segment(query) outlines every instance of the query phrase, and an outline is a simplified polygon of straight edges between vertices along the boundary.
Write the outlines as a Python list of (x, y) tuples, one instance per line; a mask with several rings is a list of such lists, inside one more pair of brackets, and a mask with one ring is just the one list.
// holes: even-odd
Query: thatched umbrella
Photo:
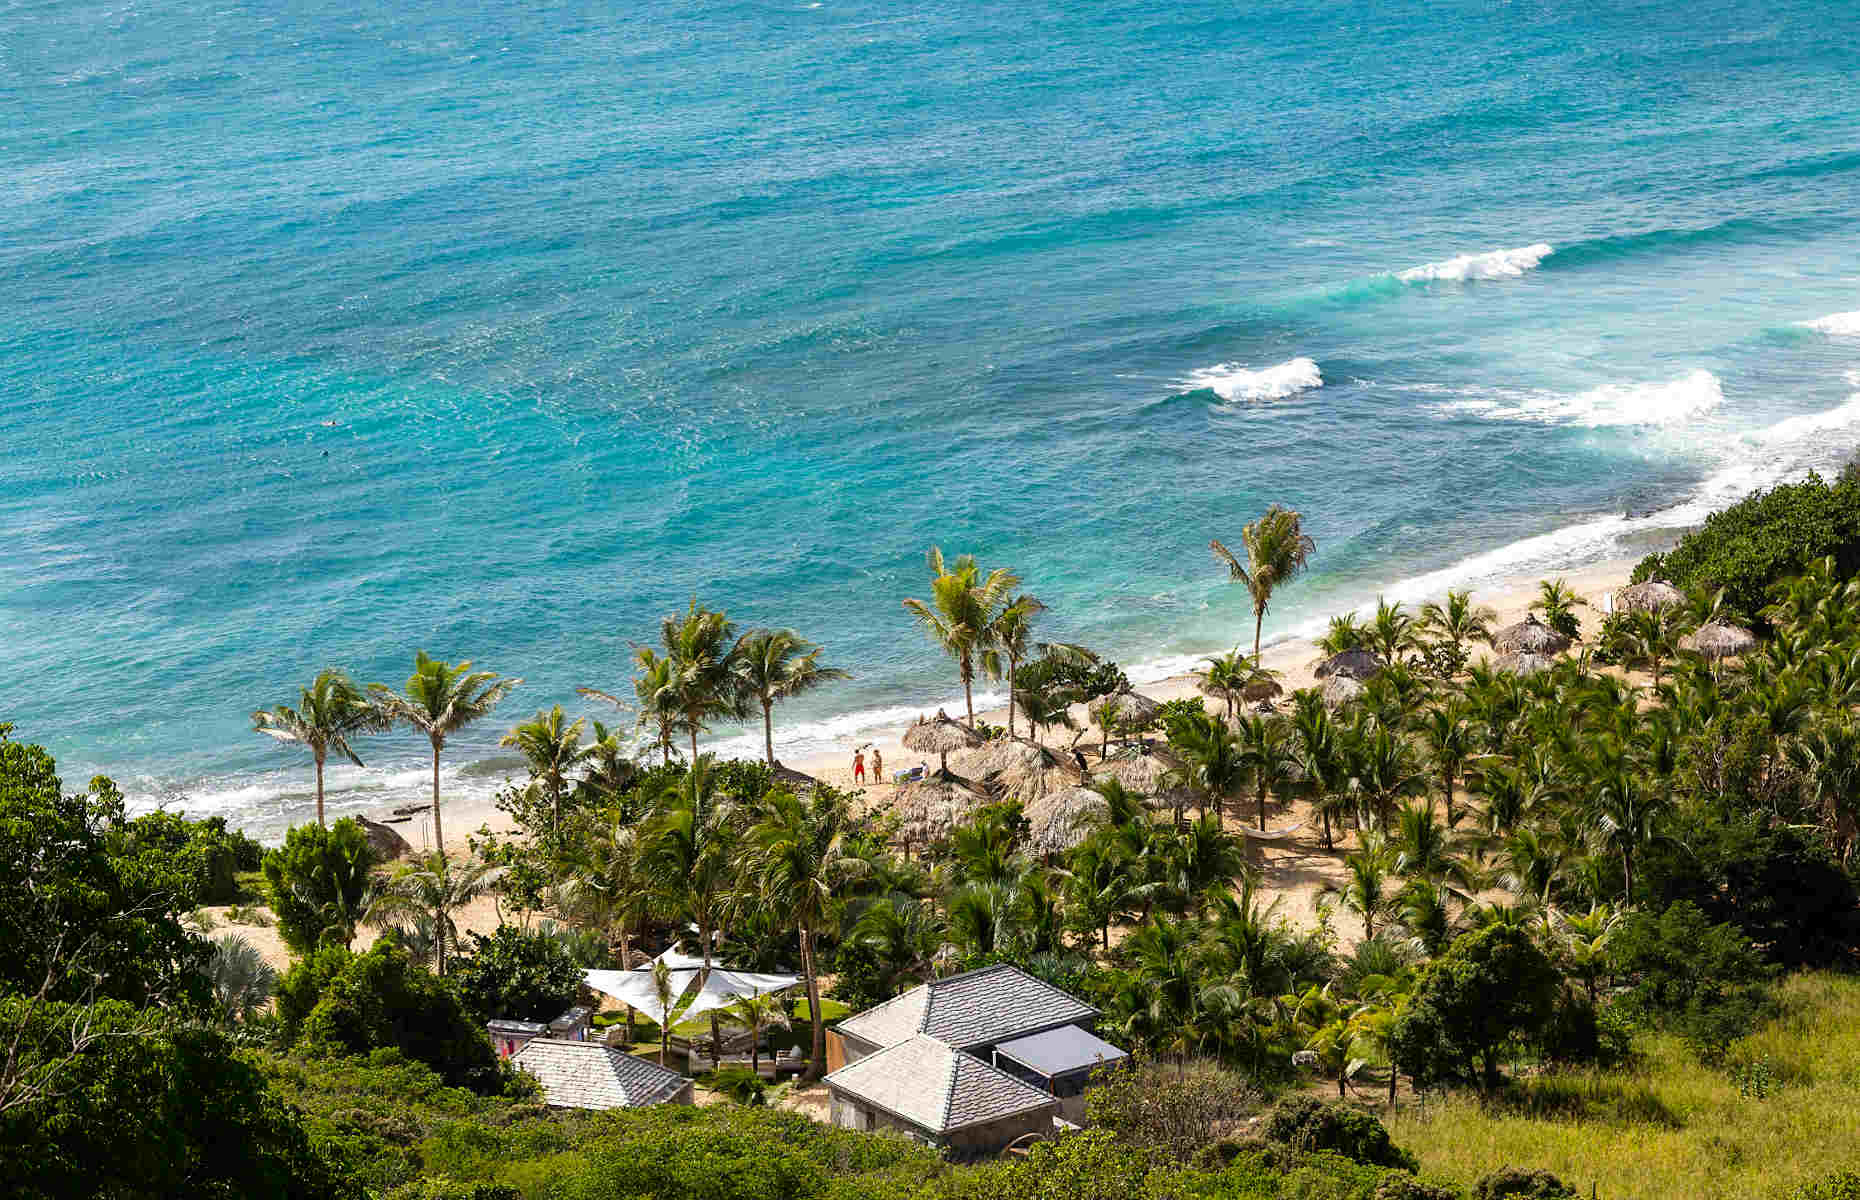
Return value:
[(1336, 709), (1362, 695), (1366, 689), (1361, 681), (1351, 675), (1335, 674), (1325, 683), (1322, 693), (1323, 704), (1332, 709)]
[(1500, 656), (1493, 665), (1501, 672), (1522, 677), (1532, 676), (1551, 669), (1556, 664), (1555, 656), (1525, 652), (1517, 652)]
[(1108, 814), (1108, 806), (1103, 796), (1090, 788), (1074, 786), (1050, 791), (1025, 809), (1024, 814), (1030, 825), (1029, 842), (1032, 848), (1041, 854), (1053, 854), (1072, 849), (1085, 839), (1094, 823)]
[(1125, 689), (1112, 695), (1099, 702), (1099, 710), (1108, 714), (1120, 724), (1127, 727), (1138, 727), (1146, 725), (1155, 720), (1162, 711), (1161, 703), (1151, 698)]
[(974, 810), (988, 802), (988, 796), (966, 779), (944, 771), (937, 771), (918, 781), (905, 784), (899, 788), (895, 807), (900, 819), (899, 834), (906, 844), (932, 842), (944, 837)]
[(1105, 760), (1093, 774), (1116, 778), (1124, 787), (1140, 793), (1154, 794), (1175, 764), (1161, 754), (1147, 754), (1125, 755)]
[(1272, 699), (1283, 695), (1284, 689), (1277, 680), (1262, 675), (1250, 680), (1241, 690), (1241, 697), (1248, 702), (1258, 702)]
[(1615, 605), (1618, 610), (1626, 612), (1645, 611), (1658, 611), (1683, 605), (1687, 599), (1679, 589), (1664, 581), (1651, 580), (1623, 588), (1615, 593)]
[(1320, 662), (1313, 673), (1317, 679), (1326, 679), (1334, 676), (1361, 681), (1372, 678), (1384, 668), (1382, 660), (1372, 652), (1358, 648), (1344, 651)]
[(818, 780), (802, 772), (786, 766), (777, 761), (771, 771), (776, 782), (798, 789), (809, 790), (818, 786)]
[(971, 778), (993, 777), (1011, 769), (1034, 763), (1047, 764), (1049, 760), (1057, 762), (1052, 752), (1041, 746), (1016, 739), (1003, 737), (990, 740), (978, 748), (957, 755), (956, 765)]
[(981, 746), (985, 739), (973, 730), (951, 719), (939, 711), (935, 718), (920, 718), (907, 729), (901, 743), (908, 749), (923, 753), (938, 753), (941, 757), (940, 773), (947, 773), (947, 757), (950, 752)]
[(1701, 626), (1693, 633), (1680, 640), (1681, 647), (1713, 660), (1740, 655), (1755, 646), (1756, 638), (1749, 630), (1728, 623), (1712, 622)]
[(1074, 785), (1078, 782), (1078, 773), (1056, 752), (1043, 746), (1026, 748), (1032, 753), (1025, 754), (1003, 768), (995, 780), (1005, 793), (1026, 802), (1036, 801), (1052, 790)]
[(1532, 612), (1522, 621), (1506, 627), (1493, 636), (1492, 645), (1501, 653), (1560, 654), (1572, 645), (1570, 638), (1544, 624)]

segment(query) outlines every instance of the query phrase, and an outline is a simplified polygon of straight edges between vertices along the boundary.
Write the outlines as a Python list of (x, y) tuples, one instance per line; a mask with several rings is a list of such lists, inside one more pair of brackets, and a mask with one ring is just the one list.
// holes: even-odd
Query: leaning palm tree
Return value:
[(738, 997), (726, 1010), (729, 1016), (742, 1023), (751, 1033), (751, 1073), (759, 1075), (759, 1056), (762, 1033), (769, 1028), (791, 1028), (791, 1020), (786, 997), (772, 993)]
[(806, 801), (785, 790), (770, 794), (748, 836), (750, 848), (748, 876), (757, 895), (796, 929), (810, 1017), (813, 1028), (808, 1078), (819, 1078), (825, 1059), (825, 1024), (821, 1014), (819, 975), (815, 938), (829, 924), (844, 886), (863, 870), (864, 863), (846, 845), (850, 815), (838, 796), (821, 792)]
[(739, 672), (736, 627), (723, 612), (701, 608), (694, 598), (684, 616), (667, 618), (661, 622), (661, 640), (670, 668), (669, 688), (671, 705), (679, 714), (690, 743), (692, 762), (697, 760), (698, 735), (715, 719), (741, 719), (748, 715), (747, 698)]
[[(715, 939), (736, 888), (741, 827), (733, 801), (723, 792), (713, 755), (697, 756), (683, 778), (668, 786), (660, 798), (658, 812), (648, 824), (641, 838), (639, 868), (663, 908), (694, 924), (704, 963), (698, 986), (708, 983), (712, 970)], [(720, 1059), (720, 1030), (714, 1013), (712, 1019), (713, 1065)]]
[(1008, 601), (996, 616), (985, 634), (981, 656), (982, 667), (990, 678), (1007, 682), (1009, 692), (1008, 729), (1010, 737), (1014, 736), (1016, 711), (1015, 678), (1019, 664), (1034, 647), (1033, 634), (1034, 619), (1047, 607), (1033, 595), (1023, 593)]
[(359, 733), (384, 731), (389, 723), (384, 714), (343, 671), (328, 668), (317, 675), (310, 688), (302, 689), (297, 708), (282, 705), (252, 713), (255, 730), (281, 742), (301, 744), (311, 752), (316, 768), (316, 817), (319, 827), (325, 824), (324, 773), (327, 756), (333, 750), (359, 767), (364, 765), (348, 740)]
[(964, 689), (968, 726), (975, 727), (972, 691), (977, 657), (990, 647), (996, 624), (1021, 580), (1007, 568), (997, 568), (984, 577), (973, 555), (962, 555), (946, 563), (940, 548), (932, 547), (927, 557), (932, 577), (930, 602), (909, 598), (902, 602), (935, 644), (956, 661)]
[(813, 690), (829, 682), (850, 678), (848, 671), (819, 664), (821, 647), (805, 640), (792, 630), (754, 630), (744, 636), (736, 645), (737, 669), (743, 687), (760, 706), (764, 722), (766, 763), (772, 768), (776, 765), (772, 736), (772, 710), (775, 703)]
[(528, 764), (533, 777), (541, 782), (551, 801), (552, 831), (559, 830), (561, 815), (561, 799), (568, 786), (570, 774), (594, 753), (594, 748), (582, 744), (583, 717), (565, 724), (563, 709), (557, 705), (547, 712), (540, 711), (530, 720), (516, 726), (500, 740), (500, 745), (517, 748)]
[(363, 919), (372, 926), (385, 927), (404, 922), (430, 921), (433, 932), (435, 969), (442, 977), (446, 972), (448, 947), (457, 943), (459, 933), (452, 914), (487, 893), (503, 879), (508, 869), (476, 860), (454, 867), (442, 852), (436, 852), (403, 867), (383, 885)]
[(1273, 593), (1306, 565), (1316, 548), (1314, 540), (1302, 532), (1302, 515), (1275, 503), (1259, 518), (1243, 527), (1241, 539), (1247, 557), (1244, 563), (1218, 539), (1210, 542), (1211, 551), (1228, 567), (1232, 581), (1242, 583), (1250, 593), (1256, 619), (1254, 661), (1259, 660), (1262, 625)]
[(270, 1000), (276, 988), (277, 974), (252, 943), (238, 933), (227, 933), (214, 940), (212, 954), (208, 961), (208, 972), (214, 994), (221, 1011), (231, 1021), (242, 1022), (261, 1011)]
[(473, 672), (470, 660), (455, 665), (432, 659), (423, 650), (416, 653), (415, 670), (401, 693), (381, 684), (369, 685), (375, 705), (392, 721), (407, 725), (427, 735), (432, 749), (432, 799), (435, 851), (444, 854), (439, 775), (441, 754), (448, 738), (474, 721), (489, 715), (509, 692), (523, 681), (519, 678), (501, 678), (490, 672)]

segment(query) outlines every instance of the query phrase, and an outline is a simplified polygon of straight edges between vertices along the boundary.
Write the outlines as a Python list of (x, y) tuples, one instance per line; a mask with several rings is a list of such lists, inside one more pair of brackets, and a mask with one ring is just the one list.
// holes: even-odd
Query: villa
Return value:
[(1085, 1092), (1094, 1070), (1127, 1060), (1126, 1052), (1096, 1036), (1097, 1009), (1007, 963), (930, 981), (841, 1022), (827, 1037), (832, 1124), (851, 1129), (899, 1129), (957, 1157), (980, 1157), (1027, 1138), (1050, 1134), (1056, 1122), (1083, 1123)]

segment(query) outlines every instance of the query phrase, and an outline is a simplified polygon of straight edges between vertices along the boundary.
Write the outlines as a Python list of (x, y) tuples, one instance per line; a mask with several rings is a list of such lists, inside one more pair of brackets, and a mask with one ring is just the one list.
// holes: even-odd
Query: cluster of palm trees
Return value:
[(974, 557), (966, 554), (947, 561), (940, 548), (932, 547), (927, 556), (930, 578), (930, 600), (906, 598), (902, 603), (933, 643), (955, 660), (964, 692), (967, 724), (975, 728), (973, 688), (978, 669), (989, 678), (1009, 684), (1008, 731), (1014, 736), (1018, 700), (1015, 678), (1020, 664), (1033, 651), (1048, 648), (1033, 639), (1034, 620), (1047, 608), (1036, 596), (1018, 591), (1022, 579), (1008, 568), (996, 568), (984, 574)]

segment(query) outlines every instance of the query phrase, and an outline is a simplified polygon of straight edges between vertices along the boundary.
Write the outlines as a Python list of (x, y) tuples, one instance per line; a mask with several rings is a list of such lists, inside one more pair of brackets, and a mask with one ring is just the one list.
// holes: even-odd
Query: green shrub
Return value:
[(1508, 1166), (1500, 1168), (1485, 1175), (1476, 1182), (1472, 1194), (1474, 1200), (1576, 1200), (1576, 1193), (1550, 1172)]
[(1697, 907), (1683, 900), (1668, 907), (1662, 915), (1634, 914), (1616, 935), (1610, 951), (1616, 970), (1634, 980), (1624, 1001), (1648, 1023), (1678, 1031), (1705, 1062), (1720, 1062), (1729, 1044), (1750, 1031), (1773, 1008), (1766, 987), (1772, 972), (1746, 938), (1730, 924), (1712, 924)]
[(1551, 1019), (1561, 981), (1555, 969), (1527, 933), (1515, 927), (1499, 925), (1461, 936), (1423, 972), (1411, 997), (1389, 1032), (1390, 1052), (1398, 1068), (1422, 1085), (1447, 1078), (1478, 1079), (1488, 1088), (1496, 1085), (1499, 1050), (1512, 1040), (1535, 1040)]
[(305, 955), (328, 943), (346, 947), (354, 938), (376, 857), (361, 824), (353, 819), (344, 819), (327, 828), (312, 823), (289, 829), (283, 846), (265, 853), (263, 864), (270, 906), (276, 917), (280, 936), (296, 954)]
[(580, 988), (581, 972), (567, 948), (558, 938), (542, 932), (528, 932), (514, 925), (500, 925), (491, 936), (468, 933), (467, 955), (452, 962), (450, 976), (471, 1008), (483, 1018), (540, 1021), (552, 1020), (573, 1004)]
[(1244, 1076), (1209, 1061), (1195, 1061), (1177, 1066), (1151, 1062), (1099, 1070), (1094, 1077), (1098, 1085), (1086, 1093), (1089, 1124), (1115, 1135), (1120, 1142), (1160, 1154), (1173, 1161), (1189, 1162), (1205, 1147), (1233, 1133), (1246, 1118), (1259, 1110), (1264, 1098), (1256, 1086)]
[(743, 1067), (730, 1067), (717, 1071), (709, 1084), (713, 1090), (740, 1105), (755, 1107), (766, 1105), (766, 1085), (758, 1074)]
[(1842, 578), (1860, 569), (1860, 483), (1845, 478), (1831, 486), (1812, 474), (1803, 482), (1754, 493), (1744, 500), (1708, 517), (1703, 527), (1683, 537), (1671, 551), (1645, 557), (1634, 570), (1632, 582), (1661, 577), (1683, 589), (1721, 590), (1732, 616), (1746, 623), (1758, 623), (1772, 584), (1799, 573), (1822, 558), (1832, 555)]
[(1632, 1022), (1614, 1005), (1598, 1006), (1580, 992), (1565, 987), (1560, 993), (1550, 1019), (1539, 1038), (1539, 1046), (1546, 1060), (1563, 1065), (1614, 1067), (1628, 1061), (1632, 1054)]
[(1340, 1103), (1325, 1103), (1305, 1094), (1280, 1100), (1267, 1117), (1263, 1132), (1267, 1140), (1302, 1153), (1330, 1151), (1361, 1163), (1413, 1172), (1419, 1168), (1414, 1157), (1393, 1143), (1384, 1125), (1374, 1116)]
[(152, 853), (166, 858), (172, 868), (188, 880), (195, 904), (211, 905), (232, 904), (244, 894), (238, 878), (239, 873), (258, 869), (263, 847), (240, 831), (227, 829), (223, 816), (193, 822), (178, 814), (159, 810), (125, 823), (118, 835), (124, 853)]
[(1789, 1195), (1788, 1200), (1860, 1200), (1860, 1172), (1850, 1171), (1839, 1171), (1797, 1188)]
[(312, 1049), (355, 1055), (383, 1048), (397, 1048), (409, 1057), (430, 1067), (449, 1083), (487, 1093), (503, 1086), (500, 1065), (486, 1033), (449, 983), (410, 961), (398, 947), (386, 942), (350, 959), (322, 984), (318, 1000), (302, 1022), (302, 1041)]

